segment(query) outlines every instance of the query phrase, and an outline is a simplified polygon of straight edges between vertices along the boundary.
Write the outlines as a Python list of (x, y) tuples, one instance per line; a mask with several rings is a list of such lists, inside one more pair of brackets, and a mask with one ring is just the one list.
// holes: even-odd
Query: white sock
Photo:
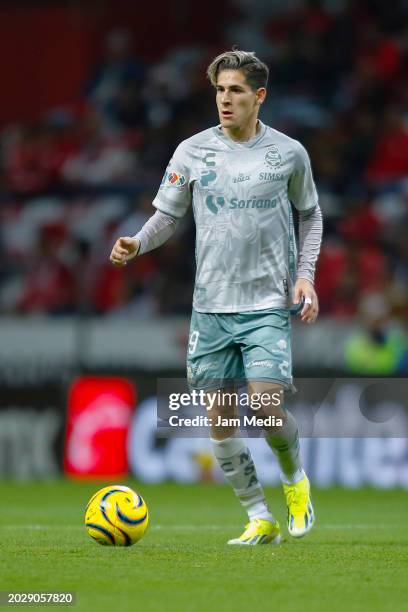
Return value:
[(273, 451), (278, 460), (281, 472), (281, 479), (284, 484), (294, 484), (304, 478), (305, 474), (301, 466), (298, 429), (295, 419), (291, 413), (286, 411), (287, 418), (284, 426), (275, 433), (267, 437), (266, 441)]
[(237, 438), (232, 437), (222, 440), (210, 439), (213, 446), (214, 453), (220, 466), (224, 473), (226, 479), (232, 486), (236, 495), (247, 512), (250, 521), (257, 518), (276, 522), (268, 506), (264, 494), (263, 489), (257, 478), (255, 466), (249, 450), (243, 440)]

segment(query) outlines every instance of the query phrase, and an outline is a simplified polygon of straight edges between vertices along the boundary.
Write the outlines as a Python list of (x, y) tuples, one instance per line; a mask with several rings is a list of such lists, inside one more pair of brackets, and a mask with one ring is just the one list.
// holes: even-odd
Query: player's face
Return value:
[(248, 125), (256, 121), (260, 106), (264, 99), (266, 94), (265, 88), (260, 88), (255, 91), (247, 84), (245, 76), (241, 70), (223, 70), (218, 75), (216, 89), (216, 100), (220, 121), (223, 128), (230, 130), (243, 130)]

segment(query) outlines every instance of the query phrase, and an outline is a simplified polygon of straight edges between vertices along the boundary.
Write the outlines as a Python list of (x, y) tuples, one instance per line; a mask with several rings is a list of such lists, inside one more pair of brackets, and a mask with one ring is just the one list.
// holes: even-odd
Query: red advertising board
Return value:
[(136, 393), (134, 385), (128, 379), (116, 377), (88, 377), (80, 377), (72, 383), (69, 391), (66, 432), (64, 454), (64, 470), (67, 475), (74, 477), (123, 477), (128, 473), (127, 440), (131, 419), (136, 403)]

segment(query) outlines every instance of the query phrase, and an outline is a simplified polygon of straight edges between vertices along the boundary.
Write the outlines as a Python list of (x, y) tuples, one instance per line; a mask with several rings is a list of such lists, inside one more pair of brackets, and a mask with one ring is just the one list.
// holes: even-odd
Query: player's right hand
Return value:
[(127, 237), (120, 237), (115, 243), (111, 252), (110, 259), (111, 263), (116, 266), (121, 267), (127, 264), (127, 262), (137, 256), (140, 246), (140, 242), (137, 238)]

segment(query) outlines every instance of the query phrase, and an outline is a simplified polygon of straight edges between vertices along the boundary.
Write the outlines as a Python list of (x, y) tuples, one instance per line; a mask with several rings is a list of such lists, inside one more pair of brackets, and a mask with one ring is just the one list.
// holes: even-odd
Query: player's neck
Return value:
[(249, 140), (255, 136), (259, 132), (260, 128), (260, 124), (258, 118), (256, 118), (241, 128), (231, 128), (221, 127), (222, 131), (230, 138), (235, 141), (245, 142)]

